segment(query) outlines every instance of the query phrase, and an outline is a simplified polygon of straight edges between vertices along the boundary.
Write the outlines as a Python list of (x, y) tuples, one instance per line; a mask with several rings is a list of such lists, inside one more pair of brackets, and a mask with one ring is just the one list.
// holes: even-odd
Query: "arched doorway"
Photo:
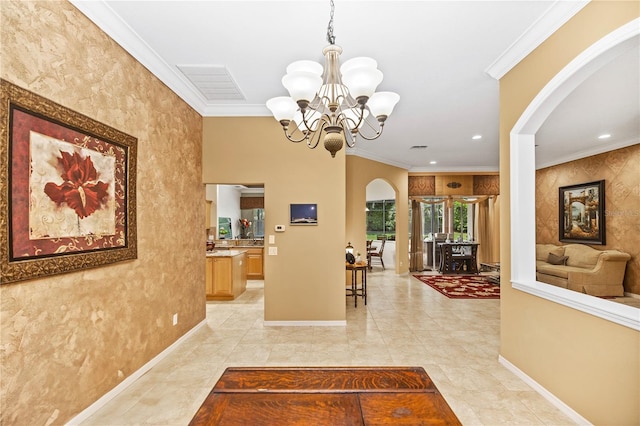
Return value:
[(367, 240), (373, 240), (375, 245), (379, 245), (379, 241), (385, 240), (383, 255), (383, 260), (385, 268), (395, 269), (396, 243), (396, 210), (397, 194), (393, 187), (384, 179), (377, 178), (368, 183), (366, 190), (366, 198), (365, 217)]
[(636, 19), (601, 39), (579, 55), (557, 74), (540, 92), (529, 105), (511, 131), (510, 146), (511, 170), (519, 170), (511, 175), (511, 280), (514, 288), (635, 329), (640, 331), (640, 321), (635, 310), (620, 304), (576, 292), (568, 291), (536, 280), (535, 263), (536, 222), (535, 211), (535, 153), (536, 133), (558, 105), (581, 83), (604, 65), (623, 52), (637, 45), (640, 32), (640, 19)]

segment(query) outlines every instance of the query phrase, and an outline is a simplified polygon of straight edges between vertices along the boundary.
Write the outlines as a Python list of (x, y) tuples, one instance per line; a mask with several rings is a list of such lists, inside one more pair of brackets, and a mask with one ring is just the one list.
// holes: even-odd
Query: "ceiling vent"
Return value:
[(411, 146), (410, 149), (425, 149), (429, 146), (425, 145), (413, 145), (415, 146)]
[(244, 100), (246, 99), (233, 79), (228, 70), (225, 66), (201, 65), (178, 65), (177, 67), (202, 94), (208, 101), (225, 100)]

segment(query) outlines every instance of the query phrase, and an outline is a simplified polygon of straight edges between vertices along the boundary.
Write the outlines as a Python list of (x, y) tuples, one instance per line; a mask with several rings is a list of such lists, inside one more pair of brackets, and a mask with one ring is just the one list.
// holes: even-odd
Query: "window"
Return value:
[(473, 219), (474, 217), (475, 204), (469, 204), (458, 201), (454, 201), (453, 206), (453, 217), (454, 221), (453, 225), (454, 235), (454, 240), (461, 236), (465, 241), (469, 236), (473, 237), (474, 233)]
[(437, 198), (432, 199), (424, 198), (424, 203), (422, 203), (422, 221), (423, 238), (430, 239), (434, 234), (441, 233), (448, 234), (448, 238), (458, 239), (461, 235), (464, 241), (474, 235), (475, 204), (469, 203), (455, 199), (447, 201), (438, 202)]
[(388, 240), (395, 240), (396, 216), (396, 209), (395, 200), (385, 200), (369, 201), (366, 203), (367, 211), (366, 213), (367, 239), (377, 239), (381, 236), (385, 236)]
[(264, 238), (264, 222), (265, 216), (263, 208), (257, 208), (253, 209), (241, 209), (241, 217), (248, 220), (252, 223), (249, 229), (249, 235), (253, 238)]
[(423, 220), (423, 238), (432, 235), (436, 233), (442, 233), (444, 228), (443, 224), (444, 224), (443, 216), (444, 210), (444, 203), (439, 203), (437, 204), (422, 204)]

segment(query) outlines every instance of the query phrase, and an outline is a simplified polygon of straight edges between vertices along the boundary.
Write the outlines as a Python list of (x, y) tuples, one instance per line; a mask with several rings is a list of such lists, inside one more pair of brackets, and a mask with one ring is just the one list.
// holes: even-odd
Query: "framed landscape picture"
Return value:
[(136, 231), (136, 161), (137, 139), (12, 84), (2, 79), (1, 86), (2, 146), (0, 156), (3, 166), (2, 171), (0, 203), (3, 218), (0, 231), (2, 284), (100, 266), (137, 257)]
[(604, 213), (605, 195), (605, 189), (604, 180), (581, 184), (559, 187), (559, 219), (560, 231), (559, 240), (563, 242), (593, 244), (606, 244), (605, 237), (605, 217)]
[(317, 204), (290, 204), (290, 225), (318, 225)]

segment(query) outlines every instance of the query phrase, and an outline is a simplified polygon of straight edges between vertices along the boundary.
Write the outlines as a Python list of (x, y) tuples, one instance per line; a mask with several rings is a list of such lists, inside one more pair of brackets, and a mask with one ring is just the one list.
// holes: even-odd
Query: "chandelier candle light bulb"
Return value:
[(324, 67), (317, 62), (306, 60), (293, 62), (286, 69), (286, 74), (282, 79), (282, 83), (289, 93), (290, 97), (277, 97), (269, 99), (266, 104), (275, 118), (281, 125), (288, 140), (296, 143), (304, 141), (311, 150), (317, 147), (321, 139), (333, 158), (346, 142), (348, 147), (354, 147), (358, 136), (366, 140), (377, 139), (382, 133), (384, 124), (401, 97), (393, 92), (374, 92), (383, 79), (383, 73), (377, 69), (377, 63), (374, 59), (366, 57), (356, 57), (346, 61), (341, 67), (339, 59), (342, 48), (334, 44), (333, 27), (334, 4), (331, 0), (331, 13), (327, 33), (328, 46), (323, 49), (325, 60)]

